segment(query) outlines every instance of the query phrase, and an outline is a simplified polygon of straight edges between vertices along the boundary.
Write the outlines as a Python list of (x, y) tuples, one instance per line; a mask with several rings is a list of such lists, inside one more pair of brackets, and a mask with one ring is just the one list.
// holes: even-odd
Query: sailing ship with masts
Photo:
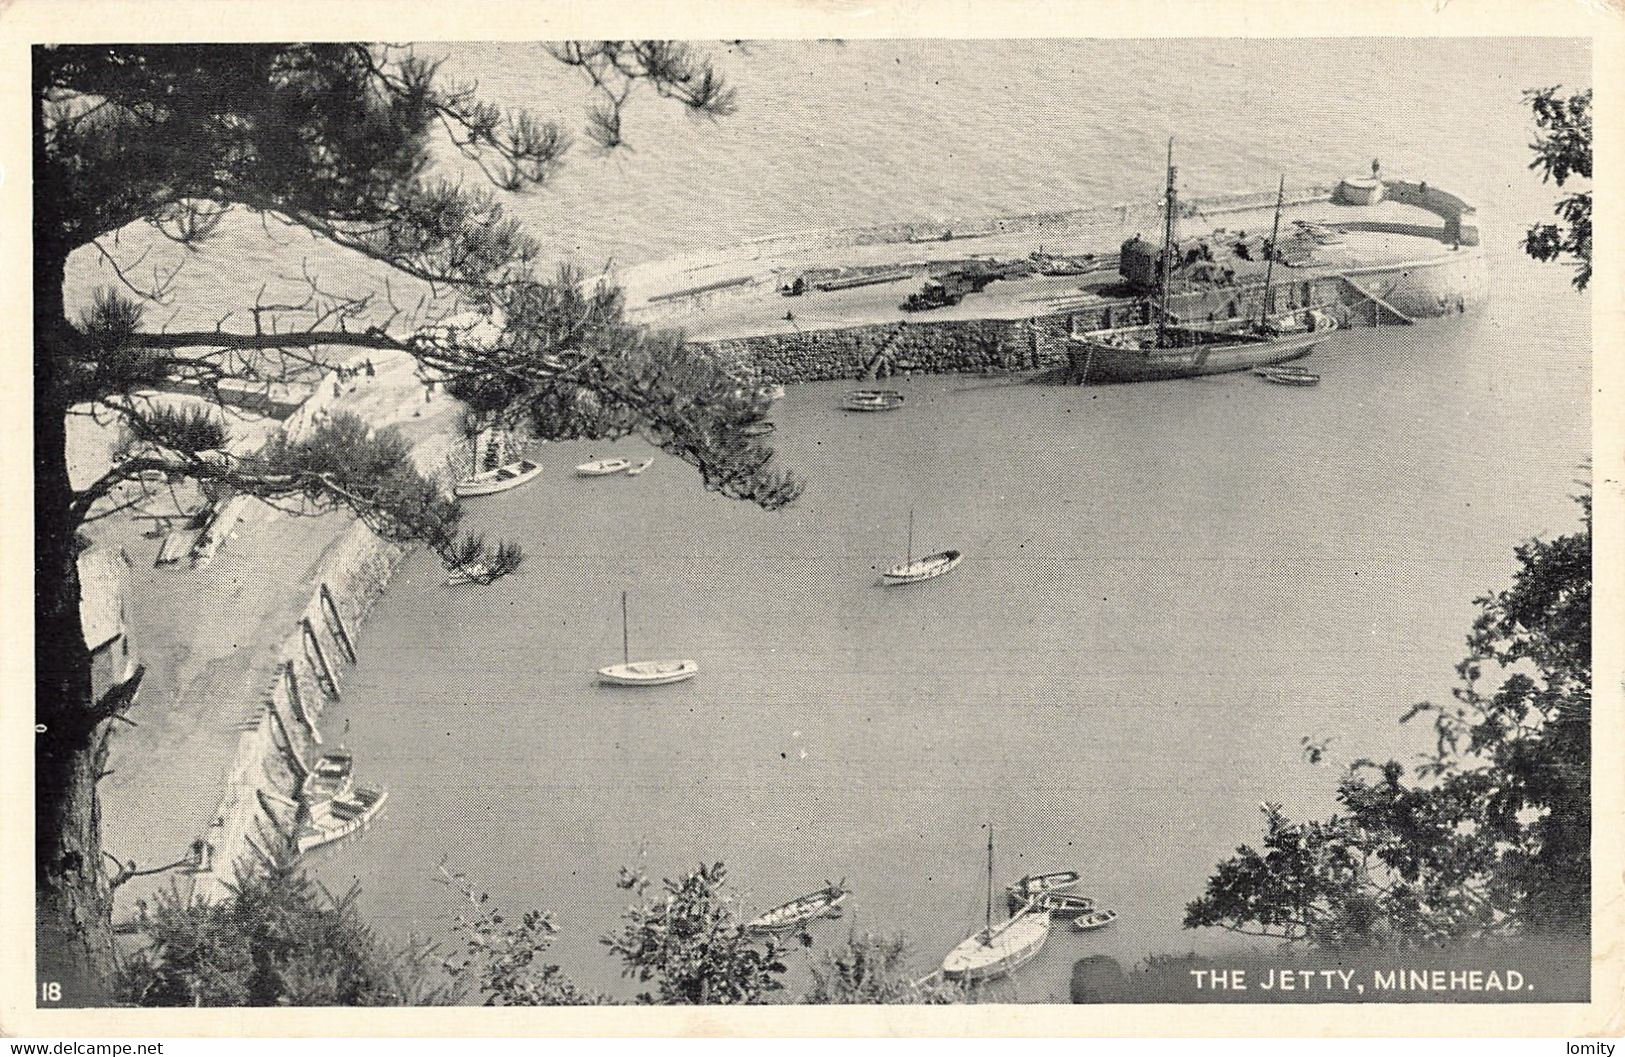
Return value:
[(954, 947), (943, 960), (941, 972), (949, 980), (972, 982), (996, 979), (1007, 975), (1037, 955), (1048, 938), (1051, 922), (1051, 913), (1028, 903), (1007, 920), (997, 925), (992, 920), (993, 894), (993, 837), (991, 823), (988, 828), (986, 917), (984, 927)]
[(1284, 193), (1284, 177), (1278, 195), (1259, 312), (1242, 319), (1196, 325), (1181, 322), (1169, 312), (1172, 275), (1178, 250), (1176, 233), (1178, 210), (1177, 173), (1169, 140), (1163, 242), (1158, 264), (1160, 290), (1152, 322), (1092, 330), (1072, 334), (1071, 379), (1081, 384), (1159, 380), (1217, 374), (1282, 363), (1306, 356), (1338, 326), (1333, 316), (1313, 310), (1282, 316), (1270, 316), (1274, 265)]

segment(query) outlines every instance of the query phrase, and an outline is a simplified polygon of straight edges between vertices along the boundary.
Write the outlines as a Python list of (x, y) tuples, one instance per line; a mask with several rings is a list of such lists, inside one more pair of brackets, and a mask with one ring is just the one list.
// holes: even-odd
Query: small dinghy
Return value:
[(296, 846), (301, 853), (335, 842), (361, 830), (381, 809), (389, 794), (385, 788), (358, 787), (353, 784), (353, 758), (350, 753), (340, 751), (322, 755), (309, 771), (301, 788), (301, 815), (305, 818), (297, 831)]
[(1265, 380), (1275, 384), (1299, 386), (1312, 386), (1318, 384), (1320, 375), (1299, 369), (1277, 369), (1258, 372)]
[(388, 797), (387, 788), (354, 787), (350, 796), (331, 799), (323, 806), (311, 809), (311, 820), (298, 831), (297, 848), (302, 853), (336, 842), (362, 830), (380, 812)]
[(755, 933), (769, 933), (791, 931), (823, 917), (839, 917), (841, 905), (850, 894), (844, 882), (837, 884), (828, 884), (822, 889), (794, 899), (762, 913), (746, 924), (745, 931)]
[(641, 462), (631, 466), (625, 470), (627, 476), (636, 476), (640, 475), (651, 466), (654, 461), (652, 457), (646, 459)]
[(600, 668), (597, 673), (601, 683), (612, 685), (635, 686), (664, 685), (684, 681), (696, 675), (698, 671), (697, 663), (690, 659), (667, 659), (632, 662), (629, 658), (629, 638), (627, 614), (627, 595), (622, 592), (623, 638), (623, 663)]
[(1011, 898), (1026, 902), (1046, 893), (1062, 891), (1073, 887), (1080, 881), (1081, 873), (1069, 870), (1026, 876), (1007, 886), (1007, 892)]
[(579, 476), (586, 477), (605, 476), (628, 470), (631, 465), (630, 460), (623, 458), (606, 459), (590, 461), (576, 466), (575, 473)]
[(1008, 904), (1012, 913), (1030, 904), (1033, 910), (1047, 911), (1057, 919), (1069, 920), (1096, 910), (1096, 901), (1092, 898), (1064, 892), (1045, 892), (1030, 900), (1021, 898), (1013, 894), (1008, 894)]
[(474, 475), (456, 483), (453, 490), (457, 497), (466, 497), (492, 494), (517, 487), (535, 478), (542, 470), (539, 464), (524, 458)]
[(843, 409), (851, 411), (886, 411), (896, 409), (904, 403), (905, 395), (895, 390), (881, 389), (879, 390), (856, 390), (846, 393), (842, 401)]
[(1079, 917), (1074, 922), (1074, 928), (1080, 931), (1095, 931), (1109, 926), (1119, 916), (1115, 910), (1098, 910)]
[(446, 582), (446, 586), (455, 586), (479, 583), (484, 584), (490, 573), (489, 567), (483, 563), (475, 563), (452, 573), (448, 576)]

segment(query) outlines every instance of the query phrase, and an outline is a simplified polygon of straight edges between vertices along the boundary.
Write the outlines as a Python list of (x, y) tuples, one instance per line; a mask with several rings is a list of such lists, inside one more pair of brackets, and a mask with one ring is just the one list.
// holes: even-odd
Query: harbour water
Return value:
[[(476, 878), (508, 912), (536, 906), (559, 914), (555, 956), (581, 984), (625, 992), (599, 939), (625, 906), (616, 870), (635, 864), (656, 877), (722, 859), (753, 905), (766, 907), (844, 876), (855, 890), (846, 922), (820, 925), (819, 940), (836, 942), (848, 927), (907, 933), (922, 972), (982, 918), (982, 823), (996, 825), (1000, 883), (1026, 872), (1078, 866), (1085, 891), (1122, 913), (1114, 929), (1086, 938), (1061, 931), (1012, 985), (1019, 1000), (1063, 999), (1074, 959), (1104, 952), (1129, 965), (1150, 953), (1214, 949), (1224, 938), (1181, 932), (1179, 916), (1218, 859), (1260, 831), (1260, 801), (1282, 801), (1292, 813), (1329, 812), (1338, 767), (1357, 756), (1419, 753), (1427, 733), (1396, 724), (1410, 702), (1447, 696), (1477, 593), (1506, 581), (1515, 540), (1573, 526), (1572, 482), (1588, 449), (1586, 328), (1535, 320), (1500, 301), (1483, 316), (1420, 327), (1349, 332), (1315, 353), (1320, 387), (1285, 390), (1249, 376), (1101, 389), (1039, 387), (978, 378), (910, 378), (904, 410), (860, 417), (835, 410), (840, 385), (793, 386), (776, 413), (780, 458), (808, 479), (807, 495), (790, 510), (770, 515), (702, 493), (687, 468), (663, 456), (641, 478), (576, 479), (569, 468), (593, 454), (641, 452), (641, 446), (546, 445), (539, 482), (470, 507), (474, 526), (525, 544), (524, 571), (485, 590), (450, 588), (426, 554), (411, 560), (367, 626), (345, 700), (324, 718), (393, 792), (385, 816), (359, 841), (319, 857), (329, 884), (360, 881), (368, 914), (393, 931), (438, 934), (455, 906), (433, 872), (440, 859)], [(592, 669), (620, 660), (619, 591), (629, 591), (634, 655), (695, 657), (702, 675), (687, 684), (639, 692), (593, 686)], [(911, 589), (876, 587), (878, 569), (902, 559), (909, 509), (915, 510), (915, 553), (955, 545), (968, 554), (955, 574)], [(1302, 736), (1330, 743), (1331, 766), (1311, 766), (1299, 754)], [(1525, 276), (1554, 299), (1572, 296), (1551, 271)]]
[[(437, 861), (466, 873), (511, 915), (531, 906), (555, 911), (560, 931), (551, 954), (583, 986), (630, 994), (600, 941), (626, 903), (614, 880), (623, 864), (659, 877), (721, 859), (752, 906), (768, 906), (844, 877), (855, 891), (845, 921), (817, 927), (821, 947), (856, 929), (906, 933), (922, 973), (983, 919), (983, 824), (996, 826), (999, 879), (1072, 866), (1119, 923), (1089, 938), (1059, 930), (1006, 997), (1064, 1000), (1074, 959), (1216, 949), (1226, 938), (1182, 931), (1179, 917), (1218, 860), (1259, 833), (1261, 800), (1324, 815), (1342, 762), (1421, 751), (1426, 732), (1396, 724), (1409, 703), (1448, 696), (1476, 595), (1506, 582), (1517, 540), (1574, 526), (1573, 483), (1589, 450), (1589, 300), (1569, 289), (1566, 270), (1524, 260), (1518, 234), (1547, 215), (1554, 194), (1529, 172), (1524, 87), (1589, 84), (1589, 54), (1565, 41), (1351, 41), (762, 44), (724, 57), (742, 96), (734, 118), (698, 125), (645, 97), (629, 119), (630, 155), (577, 154), (554, 188), (520, 206), (550, 246), (592, 268), (793, 229), (947, 215), (1028, 212), (1156, 197), (1166, 135), (1175, 134), (1192, 194), (1334, 179), (1382, 158), (1384, 171), (1433, 179), (1479, 204), (1495, 287), (1486, 311), (1460, 320), (1337, 335), (1312, 356), (1320, 386), (1286, 390), (1247, 376), (1093, 390), (967, 377), (906, 378), (904, 410), (863, 417), (836, 411), (841, 385), (794, 386), (775, 410), (777, 457), (809, 483), (797, 505), (772, 515), (701, 492), (693, 472), (664, 455), (640, 478), (575, 479), (568, 468), (592, 455), (643, 453), (641, 444), (543, 446), (539, 482), (468, 505), (471, 526), (525, 545), (523, 572), (486, 589), (450, 588), (427, 554), (411, 558), (358, 638), (362, 660), (322, 725), (392, 797), (365, 836), (314, 856), (328, 885), (360, 881), (364, 911), (386, 933), (443, 935), (457, 903), (435, 877)], [(500, 102), (542, 105), (573, 123), (582, 92), (532, 46), (461, 50), (446, 67)], [(303, 243), (265, 243), (256, 224), (182, 278), (250, 303), (263, 275), (299, 275)], [(634, 654), (694, 657), (703, 671), (693, 682), (645, 692), (597, 688), (591, 671), (620, 659), (620, 591), (629, 592)], [(880, 589), (877, 570), (902, 559), (910, 509), (917, 552), (958, 546), (968, 557), (953, 575), (911, 589)], [(1331, 765), (1310, 766), (1299, 753), (1303, 736), (1331, 745)]]

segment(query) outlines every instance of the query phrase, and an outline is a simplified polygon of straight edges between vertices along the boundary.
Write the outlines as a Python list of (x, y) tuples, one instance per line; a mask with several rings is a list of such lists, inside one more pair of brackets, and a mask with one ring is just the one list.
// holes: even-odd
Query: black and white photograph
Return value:
[[(1619, 275), (1591, 272), (1595, 26), (1579, 17), (1543, 32), (1363, 32), (1352, 12), (1325, 35), (1283, 35), (1255, 22), (1093, 34), (1081, 6), (1051, 32), (1010, 35), (926, 19), (755, 33), (566, 34), (444, 13), (440, 35), (382, 22), (363, 40), (315, 17), (241, 34), (219, 25), (72, 21), (7, 49), (27, 62), (29, 137), (6, 118), (32, 227), (7, 222), (9, 253), (32, 261), (31, 324), (12, 329), (19, 452), (32, 450), (33, 627), (9, 646), (18, 681), (7, 826), (33, 827), (32, 992), (26, 1012), (399, 1007), (806, 1006), (1116, 1007), (1130, 1021), (1167, 1006), (1354, 1007), (1344, 1025), (1431, 1012), (1465, 1033), (1489, 1007), (1617, 1008), (1618, 809), (1620, 745), (1592, 727), (1592, 513), (1618, 505), (1618, 450), (1593, 443), (1593, 400), (1608, 397), (1592, 303)], [(482, 1013), (444, 1010), (429, 1033), (472, 1031)]]

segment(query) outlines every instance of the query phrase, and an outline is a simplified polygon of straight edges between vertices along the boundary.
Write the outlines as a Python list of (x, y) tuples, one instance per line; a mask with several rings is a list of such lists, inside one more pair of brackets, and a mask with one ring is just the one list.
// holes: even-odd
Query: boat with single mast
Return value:
[(627, 609), (627, 594), (623, 590), (621, 602), (623, 630), (623, 660), (621, 664), (608, 666), (598, 670), (600, 681), (605, 684), (629, 686), (643, 686), (664, 685), (683, 681), (693, 677), (699, 671), (696, 662), (690, 659), (668, 659), (631, 661), (629, 654), (629, 639)]
[(746, 932), (771, 933), (791, 931), (821, 918), (839, 916), (841, 906), (850, 894), (844, 880), (834, 885), (826, 881), (825, 887), (787, 902), (764, 912), (746, 923)]
[(940, 576), (954, 569), (962, 560), (962, 552), (956, 549), (948, 549), (916, 559), (912, 555), (912, 532), (913, 512), (911, 508), (908, 526), (908, 538), (905, 561), (884, 571), (882, 575), (883, 585), (890, 586), (917, 583)]
[(1259, 313), (1244, 320), (1202, 325), (1182, 324), (1169, 311), (1172, 273), (1177, 252), (1176, 226), (1178, 203), (1172, 139), (1169, 140), (1163, 245), (1157, 264), (1161, 289), (1154, 322), (1073, 333), (1070, 357), (1072, 379), (1081, 384), (1100, 384), (1195, 377), (1244, 370), (1262, 365), (1283, 363), (1307, 355), (1338, 326), (1334, 317), (1317, 311), (1272, 316), (1272, 287), (1284, 193), (1284, 176), (1280, 182)]
[(1050, 912), (1026, 907), (996, 927), (992, 921), (992, 903), (993, 837), (990, 823), (987, 850), (987, 908), (984, 928), (967, 938), (950, 951), (943, 961), (942, 972), (947, 979), (972, 982), (996, 979), (1007, 975), (1036, 955), (1047, 940), (1051, 922)]

